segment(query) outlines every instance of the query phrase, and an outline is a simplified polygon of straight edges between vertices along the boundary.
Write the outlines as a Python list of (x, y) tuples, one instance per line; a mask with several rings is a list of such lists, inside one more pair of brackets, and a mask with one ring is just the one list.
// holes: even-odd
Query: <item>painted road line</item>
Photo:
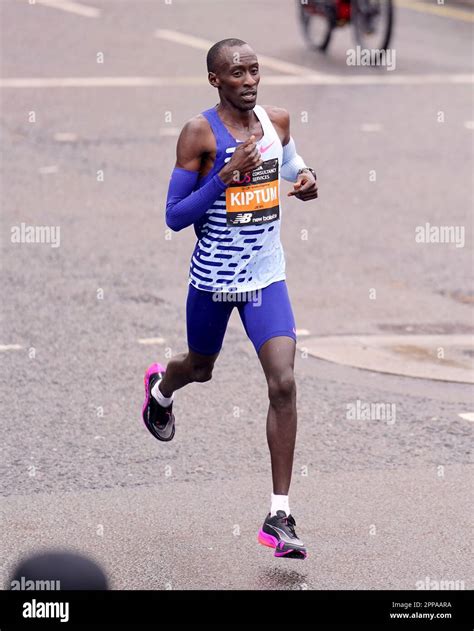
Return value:
[(441, 84), (474, 84), (474, 74), (426, 74), (422, 75), (412, 74), (398, 74), (390, 73), (388, 74), (371, 74), (353, 75), (349, 76), (345, 75), (310, 75), (298, 77), (281, 75), (275, 76), (267, 76), (262, 82), (265, 86), (276, 85), (340, 85), (344, 86), (359, 85), (418, 85)]
[[(204, 75), (188, 77), (74, 77), (52, 78), (6, 78), (0, 79), (0, 88), (24, 89), (29, 88), (41, 88), (126, 87), (182, 87), (209, 86), (207, 79)], [(364, 75), (352, 76), (328, 75), (313, 75), (304, 76), (284, 75), (266, 76), (264, 82), (265, 86), (305, 85), (352, 86), (372, 85), (376, 86), (420, 85), (438, 84), (443, 85), (457, 84), (462, 85), (472, 85), (474, 81), (474, 74), (417, 75), (379, 76)]]
[[(432, 14), (468, 22), (474, 22), (474, 17), (473, 13), (467, 10), (456, 7), (429, 4), (415, 0), (396, 0), (396, 5), (405, 8), (420, 12)], [(85, 17), (95, 18), (100, 17), (100, 9), (70, 0), (36, 0), (36, 4), (45, 6), (69, 12)], [(202, 47), (204, 42), (207, 51), (215, 42), (192, 36), (183, 34), (176, 31), (169, 31), (165, 29), (159, 29), (168, 34), (168, 39), (174, 36), (173, 42), (182, 43), (196, 47)], [(279, 65), (287, 63), (285, 61), (274, 60)], [(178, 36), (182, 36), (179, 42), (178, 41)]]
[(465, 121), (464, 126), (468, 129), (473, 130), (474, 128), (474, 121)]
[(180, 128), (176, 127), (165, 127), (159, 129), (159, 135), (162, 136), (178, 136), (180, 133)]
[(79, 15), (83, 17), (96, 18), (100, 17), (100, 10), (97, 8), (89, 6), (70, 0), (36, 0), (36, 4), (42, 5), (60, 10), (61, 10)]
[(466, 420), (473, 422), (474, 422), (474, 413), (459, 413), (458, 416), (463, 419)]
[(171, 86), (175, 85), (180, 86), (185, 86), (208, 85), (206, 77), (201, 76), (183, 77), (118, 77), (73, 77), (51, 78), (18, 78), (0, 79), (0, 87), (5, 88), (42, 88), (85, 87), (152, 87)]
[(2, 352), (12, 350), (19, 350), (23, 348), (21, 345), (15, 344), (11, 344), (9, 345), (0, 345), (0, 352)]
[(52, 165), (48, 166), (40, 167), (38, 170), (39, 173), (44, 174), (50, 174), (57, 173), (58, 171), (58, 166), (56, 165)]
[(69, 132), (58, 132), (54, 134), (54, 140), (58, 142), (76, 142), (78, 137), (77, 134)]
[[(201, 50), (208, 51), (212, 45), (216, 42), (176, 31), (165, 29), (157, 29), (155, 32), (155, 37)], [(258, 60), (260, 64), (279, 72), (288, 73), (298, 75), (314, 74), (314, 71), (310, 68), (277, 59), (276, 58), (258, 54)]]
[(310, 331), (306, 329), (296, 329), (296, 335), (299, 336), (306, 336), (310, 335)]
[(364, 123), (360, 126), (361, 131), (368, 132), (377, 132), (381, 131), (382, 127), (382, 125), (378, 123)]
[(165, 342), (165, 339), (161, 337), (153, 337), (151, 338), (139, 338), (138, 341), (139, 344), (147, 345), (162, 344)]
[(433, 14), (442, 17), (446, 17), (468, 22), (474, 22), (474, 13), (460, 8), (443, 5), (436, 5), (414, 0), (396, 0), (396, 5), (405, 8), (420, 12)]

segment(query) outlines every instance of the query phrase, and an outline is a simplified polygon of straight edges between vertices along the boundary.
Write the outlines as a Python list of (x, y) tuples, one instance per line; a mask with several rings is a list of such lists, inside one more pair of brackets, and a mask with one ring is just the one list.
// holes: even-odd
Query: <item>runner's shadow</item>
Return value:
[(260, 577), (262, 588), (267, 589), (283, 588), (284, 589), (308, 589), (307, 578), (307, 573), (294, 570), (287, 570), (280, 568), (267, 568), (261, 572)]

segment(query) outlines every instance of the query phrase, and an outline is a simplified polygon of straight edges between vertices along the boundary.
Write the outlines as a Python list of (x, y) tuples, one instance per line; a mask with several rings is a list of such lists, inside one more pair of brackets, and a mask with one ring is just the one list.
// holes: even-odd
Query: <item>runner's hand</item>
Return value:
[(318, 198), (318, 193), (317, 180), (310, 171), (305, 171), (299, 175), (293, 190), (288, 193), (288, 196), (294, 196), (303, 201), (307, 201)]
[(263, 163), (260, 152), (257, 147), (255, 141), (255, 136), (253, 135), (237, 147), (233, 154), (231, 159), (220, 172), (219, 175), (224, 182), (229, 183), (233, 181), (240, 181), (245, 173), (252, 171)]

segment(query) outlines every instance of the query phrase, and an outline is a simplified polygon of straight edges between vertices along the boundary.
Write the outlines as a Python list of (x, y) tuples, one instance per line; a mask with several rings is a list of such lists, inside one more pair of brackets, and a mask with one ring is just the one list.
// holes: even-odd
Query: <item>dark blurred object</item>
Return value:
[[(82, 555), (73, 552), (61, 551), (51, 551), (33, 555), (21, 561), (14, 570), (11, 577), (9, 586), (10, 590), (14, 581), (18, 581), (16, 589), (33, 589), (28, 581), (38, 582), (49, 581), (53, 585), (49, 589), (72, 590), (108, 590), (108, 582), (105, 574), (101, 567), (94, 561)], [(36, 589), (46, 589), (40, 586)]]
[(334, 30), (349, 24), (353, 25), (355, 42), (363, 49), (384, 50), (388, 49), (391, 40), (394, 18), (393, 0), (297, 0), (298, 16), (304, 39), (310, 49), (323, 52), (327, 50)]

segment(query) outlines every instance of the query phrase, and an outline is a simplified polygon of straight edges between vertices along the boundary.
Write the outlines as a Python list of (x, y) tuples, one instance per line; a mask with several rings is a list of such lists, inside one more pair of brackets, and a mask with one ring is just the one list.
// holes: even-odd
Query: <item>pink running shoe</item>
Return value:
[(142, 410), (142, 417), (146, 427), (154, 437), (161, 441), (167, 442), (172, 440), (175, 434), (175, 418), (172, 410), (173, 404), (167, 407), (161, 406), (151, 394), (151, 388), (164, 377), (165, 368), (159, 364), (154, 363), (150, 366), (146, 372), (144, 377), (145, 393), (145, 399)]

